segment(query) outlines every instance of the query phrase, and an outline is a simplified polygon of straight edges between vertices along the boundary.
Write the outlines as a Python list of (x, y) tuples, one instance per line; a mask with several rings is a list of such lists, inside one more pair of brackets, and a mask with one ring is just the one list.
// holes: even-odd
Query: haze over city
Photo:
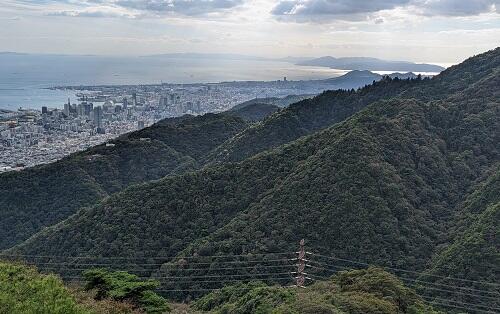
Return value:
[(320, 0), (202, 0), (198, 1), (172, 0), (3, 0), (0, 9), (0, 51), (35, 53), (117, 55), (147, 55), (177, 52), (230, 53), (267, 57), (282, 57), (291, 56), (316, 57), (327, 55), (338, 57), (366, 56), (386, 59), (433, 63), (444, 65), (454, 64), (470, 56), (494, 48), (498, 43), (500, 36), (500, 0), (400, 0), (378, 1)]

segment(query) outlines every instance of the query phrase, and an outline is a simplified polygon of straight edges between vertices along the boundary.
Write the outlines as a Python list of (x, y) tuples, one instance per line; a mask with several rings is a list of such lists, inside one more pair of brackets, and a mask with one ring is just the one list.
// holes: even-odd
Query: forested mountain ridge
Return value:
[(253, 122), (261, 121), (262, 120), (280, 109), (281, 108), (277, 106), (272, 104), (263, 103), (250, 103), (240, 107), (236, 108), (232, 108), (229, 112), (231, 115), (239, 117), (246, 121)]
[(199, 117), (187, 116), (164, 120), (152, 126), (136, 132), (129, 133), (109, 142), (71, 155), (54, 163), (33, 167), (17, 172), (9, 172), (0, 175), (0, 240), (0, 249), (4, 249), (26, 239), (42, 228), (56, 223), (76, 212), (79, 208), (97, 203), (101, 199), (132, 184), (161, 178), (166, 175), (197, 168), (200, 160), (205, 154), (247, 126), (247, 122), (238, 117), (227, 114), (208, 114)]
[(209, 155), (209, 161), (239, 161), (265, 150), (273, 148), (341, 121), (373, 102), (399, 96), (403, 98), (414, 98), (426, 101), (441, 99), (445, 99), (451, 95), (468, 88), (481, 79), (490, 76), (498, 67), (500, 57), (499, 48), (471, 58), (458, 65), (450, 67), (433, 78), (406, 80), (386, 78), (356, 91), (350, 90), (327, 91), (313, 99), (307, 99), (291, 105), (280, 112), (267, 118), (261, 123), (248, 128), (236, 136), (230, 139)]
[[(493, 69), (456, 93), (441, 99), (426, 101), (414, 99), (397, 98), (375, 102), (343, 122), (238, 163), (227, 163), (129, 188), (108, 198), (92, 208), (83, 209), (68, 219), (39, 233), (8, 253), (65, 256), (80, 255), (113, 256), (119, 255), (137, 257), (233, 254), (288, 251), (302, 238), (306, 238), (310, 249), (369, 263), (422, 270), (433, 255), (436, 246), (447, 233), (450, 221), (474, 183), (499, 163), (498, 137), (500, 130), (499, 91), (493, 87), (498, 81), (499, 63), (488, 63)], [(433, 84), (433, 79), (418, 84)]]
[(296, 103), (268, 117), (261, 122), (247, 128), (235, 136), (229, 139), (207, 156), (207, 163), (234, 161), (239, 161), (252, 156), (258, 153), (292, 141), (343, 120), (360, 110), (370, 103), (380, 99), (394, 97), (411, 86), (422, 84), (422, 81), (412, 80), (398, 80), (384, 79), (357, 91), (351, 90), (347, 91), (343, 90), (327, 91), (311, 99), (306, 99)]

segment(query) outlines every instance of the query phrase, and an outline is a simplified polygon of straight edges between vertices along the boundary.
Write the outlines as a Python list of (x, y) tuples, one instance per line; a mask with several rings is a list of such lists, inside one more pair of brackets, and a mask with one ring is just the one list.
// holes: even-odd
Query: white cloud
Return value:
[(173, 13), (177, 13), (185, 15), (201, 15), (228, 10), (242, 4), (244, 0), (116, 0), (113, 5), (125, 8), (129, 8), (156, 14)]
[(135, 18), (139, 16), (139, 15), (129, 11), (114, 7), (104, 6), (99, 7), (91, 7), (82, 9), (72, 10), (68, 10), (52, 11), (46, 14), (52, 16), (79, 17), (105, 18)]
[(244, 0), (14, 0), (5, 0), (16, 6), (49, 11), (47, 15), (79, 17), (156, 17), (176, 15), (193, 16), (200, 16), (226, 12), (234, 8), (243, 4)]

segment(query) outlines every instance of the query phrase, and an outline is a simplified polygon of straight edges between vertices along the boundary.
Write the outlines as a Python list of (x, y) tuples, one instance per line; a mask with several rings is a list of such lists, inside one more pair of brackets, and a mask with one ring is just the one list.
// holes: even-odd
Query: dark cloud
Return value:
[(149, 12), (156, 14), (169, 13), (177, 13), (185, 15), (201, 15), (226, 10), (242, 4), (244, 0), (119, 0), (113, 3), (118, 6)]
[(341, 20), (358, 20), (366, 17), (383, 10), (390, 10), (399, 7), (410, 7), (415, 9), (419, 14), (433, 16), (466, 16), (475, 15), (487, 12), (495, 11), (500, 13), (500, 0), (389, 0), (385, 1), (371, 0), (281, 0), (273, 9), (271, 13), (280, 18), (290, 18), (299, 21), (316, 21), (332, 20), (336, 19)]

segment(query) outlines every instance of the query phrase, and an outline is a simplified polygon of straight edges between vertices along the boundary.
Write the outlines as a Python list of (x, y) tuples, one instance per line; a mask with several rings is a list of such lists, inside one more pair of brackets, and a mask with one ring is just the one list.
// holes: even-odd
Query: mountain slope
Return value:
[(82, 207), (94, 204), (106, 196), (133, 184), (160, 178), (171, 173), (180, 172), (198, 167), (198, 162), (204, 155), (227, 139), (246, 127), (247, 123), (240, 118), (225, 114), (216, 115), (210, 114), (198, 117), (187, 116), (164, 120), (148, 128), (122, 136), (110, 142), (112, 145), (103, 144), (69, 156), (57, 162), (26, 169), (22, 171), (0, 174), (0, 246), (1, 250), (26, 239), (44, 227), (49, 226), (66, 218)]
[(308, 98), (310, 98), (314, 95), (289, 95), (282, 98), (276, 97), (255, 98), (244, 102), (234, 106), (230, 110), (237, 110), (252, 104), (267, 104), (276, 106), (281, 107), (286, 107), (291, 104), (295, 103)]
[(434, 256), (426, 273), (421, 276), (421, 280), (429, 281), (437, 285), (459, 285), (466, 288), (466, 292), (473, 291), (476, 296), (464, 293), (458, 295), (444, 291), (433, 293), (436, 297), (451, 299), (457, 302), (466, 302), (476, 304), (480, 306), (500, 308), (500, 299), (494, 296), (500, 294), (500, 274), (498, 270), (500, 263), (500, 168), (471, 193), (462, 206), (459, 227), (453, 233), (453, 241)]
[(263, 120), (266, 117), (272, 114), (280, 109), (278, 106), (270, 104), (264, 103), (251, 103), (244, 106), (238, 106), (234, 107), (229, 111), (231, 115), (239, 117), (246, 121), (251, 122), (255, 122)]
[(264, 151), (292, 141), (302, 136), (309, 134), (343, 120), (360, 110), (370, 103), (381, 99), (393, 97), (411, 86), (422, 84), (422, 81), (390, 80), (383, 80), (366, 87), (358, 91), (345, 91), (341, 90), (325, 92), (311, 99), (307, 99), (291, 105), (261, 122), (250, 127), (230, 139), (208, 155), (208, 161), (213, 162), (239, 161)]

